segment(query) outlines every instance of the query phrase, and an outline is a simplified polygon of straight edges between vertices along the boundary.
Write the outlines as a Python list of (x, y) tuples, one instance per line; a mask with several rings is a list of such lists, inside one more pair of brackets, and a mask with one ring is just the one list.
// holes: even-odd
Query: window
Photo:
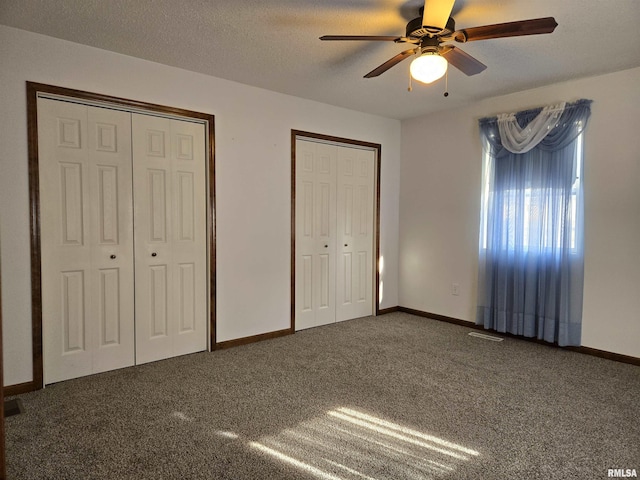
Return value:
[[(546, 252), (563, 247), (563, 241), (568, 241), (568, 246), (572, 253), (576, 253), (579, 247), (578, 229), (580, 228), (580, 213), (583, 158), (583, 135), (579, 134), (575, 142), (575, 170), (568, 203), (568, 212), (564, 216), (562, 209), (567, 208), (567, 204), (564, 200), (565, 189), (560, 189), (526, 186), (522, 188), (509, 188), (502, 190), (492, 186), (495, 166), (486, 148), (483, 159), (484, 170), (481, 223), (481, 248), (486, 250), (489, 233), (489, 205), (500, 206), (495, 213), (497, 218), (492, 220), (502, 223), (500, 244), (503, 249), (510, 250), (520, 249), (528, 252), (535, 251)], [(565, 239), (557, 233), (563, 229), (562, 221), (569, 221), (569, 238)]]
[(580, 345), (584, 270), (583, 247), (583, 199), (584, 129), (590, 114), (590, 100), (580, 100), (575, 103), (547, 107), (479, 120), (484, 155), (479, 252), (478, 302), (476, 322), (488, 329), (536, 338), (561, 345)]

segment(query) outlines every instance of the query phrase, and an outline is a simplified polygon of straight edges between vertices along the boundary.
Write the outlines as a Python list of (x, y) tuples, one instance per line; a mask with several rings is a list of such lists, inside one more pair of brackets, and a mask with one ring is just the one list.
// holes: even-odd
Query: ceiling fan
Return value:
[(558, 24), (553, 17), (548, 17), (455, 30), (455, 20), (450, 15), (456, 0), (425, 0), (424, 6), (420, 8), (420, 17), (411, 20), (406, 26), (406, 36), (328, 35), (319, 38), (324, 41), (359, 41), (389, 41), (411, 44), (415, 46), (400, 53), (385, 62), (366, 74), (364, 78), (377, 77), (402, 61), (414, 55), (418, 55), (410, 65), (411, 77), (424, 83), (430, 83), (442, 77), (450, 64), (469, 76), (478, 74), (488, 67), (458, 47), (444, 43), (454, 41), (459, 43), (498, 38), (552, 33)]

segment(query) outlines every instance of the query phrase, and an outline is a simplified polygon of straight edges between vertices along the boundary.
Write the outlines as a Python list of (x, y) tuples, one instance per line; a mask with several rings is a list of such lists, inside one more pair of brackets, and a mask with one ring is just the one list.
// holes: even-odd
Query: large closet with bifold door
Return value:
[(374, 308), (375, 177), (376, 173), (376, 152), (370, 148), (297, 138), (295, 145), (295, 326), (296, 330), (372, 315)]
[(45, 384), (207, 349), (208, 292), (206, 130), (204, 123), (79, 103), (59, 98), (37, 98), (43, 350), (44, 380)]

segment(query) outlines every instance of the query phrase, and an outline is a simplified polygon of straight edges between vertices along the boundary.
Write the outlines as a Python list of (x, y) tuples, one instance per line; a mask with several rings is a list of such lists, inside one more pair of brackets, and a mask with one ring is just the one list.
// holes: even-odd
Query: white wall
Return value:
[(381, 199), (381, 253), (385, 258), (385, 292), (381, 308), (398, 305), (398, 235), (400, 122), (317, 103), (146, 61), (6, 27), (0, 26), (0, 228), (2, 234), (2, 306), (5, 385), (28, 382), (32, 379), (31, 340), (29, 217), (25, 80), (215, 114), (215, 139), (217, 222), (217, 340), (223, 341), (289, 328), (290, 318), (290, 130), (296, 129), (382, 144)]
[[(402, 122), (402, 149), (400, 211), (400, 305), (411, 308), (470, 321), (475, 321), (477, 274), (477, 254), (481, 181), (481, 148), (477, 123), (478, 118), (540, 106), (564, 100), (593, 99), (592, 112), (585, 140), (585, 276), (582, 344), (586, 346), (640, 358), (640, 68), (579, 80), (480, 101), (463, 108), (435, 114)], [(461, 285), (460, 296), (451, 296), (451, 285), (454, 281)]]

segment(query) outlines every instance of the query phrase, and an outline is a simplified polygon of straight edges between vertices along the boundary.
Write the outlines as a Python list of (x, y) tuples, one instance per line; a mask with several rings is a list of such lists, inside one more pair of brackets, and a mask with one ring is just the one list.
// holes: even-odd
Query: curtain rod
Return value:
[[(543, 107), (539, 107), (535, 110), (541, 109), (539, 110), (542, 111), (546, 109), (547, 112), (551, 113), (560, 111), (564, 111), (566, 107), (566, 102), (561, 102), (561, 103), (554, 105), (548, 105)], [(497, 115), (497, 118), (505, 117), (506, 116), (510, 116), (518, 114), (523, 112), (511, 112), (509, 113), (502, 113)], [(551, 108), (548, 107), (553, 107)]]
[[(565, 106), (565, 110), (569, 109), (576, 106), (587, 105), (592, 103), (592, 100), (588, 99), (580, 99), (571, 103), (567, 102)], [(528, 109), (516, 112), (514, 112), (515, 115), (538, 114), (545, 107), (536, 107), (534, 108)], [(480, 124), (491, 122), (497, 122), (498, 116), (494, 114), (494, 116), (480, 118), (478, 121)]]

